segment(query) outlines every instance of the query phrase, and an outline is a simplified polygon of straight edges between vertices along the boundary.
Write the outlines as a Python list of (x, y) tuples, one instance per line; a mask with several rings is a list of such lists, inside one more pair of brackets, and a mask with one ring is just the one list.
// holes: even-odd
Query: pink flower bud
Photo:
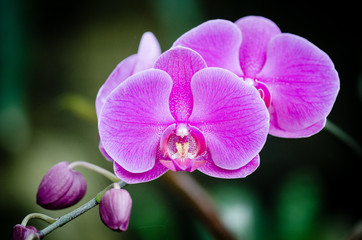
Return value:
[(106, 192), (102, 198), (100, 202), (99, 208), (100, 214), (101, 219), (106, 226), (113, 230), (118, 231), (126, 231), (128, 227), (130, 216), (132, 205), (132, 200), (130, 195), (127, 190), (121, 189), (111, 189)]
[(18, 224), (13, 227), (12, 236), (12, 240), (26, 240), (30, 235), (35, 234), (37, 238), (33, 238), (36, 239), (40, 239), (40, 236), (36, 233), (38, 232), (36, 228), (32, 226), (24, 226), (20, 224)]
[(37, 204), (38, 204), (47, 209), (55, 210), (58, 209), (62, 209), (73, 205), (80, 201), (85, 194), (87, 186), (84, 177), (78, 172), (70, 168), (68, 162), (60, 162), (52, 167), (48, 172), (43, 178), (40, 184), (37, 195)]

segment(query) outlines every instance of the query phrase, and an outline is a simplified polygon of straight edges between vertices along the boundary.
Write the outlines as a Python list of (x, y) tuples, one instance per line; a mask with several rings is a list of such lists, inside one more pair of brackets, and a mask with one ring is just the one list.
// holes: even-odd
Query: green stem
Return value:
[(32, 213), (30, 214), (29, 214), (25, 217), (21, 223), (21, 225), (26, 226), (29, 220), (35, 218), (41, 219), (48, 223), (50, 223), (50, 224), (55, 222), (57, 220), (44, 214), (38, 213)]
[(36, 234), (32, 234), (30, 235), (25, 239), (28, 240), (38, 240), (39, 238), (40, 237)]
[(73, 168), (72, 169), (79, 166), (83, 167), (98, 173), (104, 176), (110, 180), (110, 181), (115, 182), (119, 182), (117, 181), (121, 180), (112, 173), (105, 169), (93, 164), (83, 161), (78, 161), (71, 163), (69, 166), (69, 168)]
[(326, 130), (333, 134), (337, 137), (343, 142), (347, 145), (361, 158), (362, 158), (362, 148), (356, 140), (354, 139), (347, 133), (335, 124), (329, 120), (327, 120), (325, 127)]
[[(79, 216), (91, 209), (99, 204), (97, 200), (97, 196), (105, 191), (101, 191), (98, 195), (83, 205), (76, 209), (58, 218), (55, 222), (38, 232), (38, 233), (42, 239), (43, 238), (50, 233), (56, 229), (64, 225)], [(119, 181), (117, 184), (121, 187), (122, 187), (128, 184), (122, 181)], [(110, 186), (114, 188), (114, 184), (112, 184), (106, 188), (108, 190)]]
[(96, 195), (96, 200), (99, 204), (101, 199), (102, 198), (106, 191), (110, 190), (108, 189), (116, 188), (118, 189), (123, 187), (128, 183), (123, 182), (123, 183), (118, 182), (120, 183), (114, 183), (110, 185), (104, 189)]

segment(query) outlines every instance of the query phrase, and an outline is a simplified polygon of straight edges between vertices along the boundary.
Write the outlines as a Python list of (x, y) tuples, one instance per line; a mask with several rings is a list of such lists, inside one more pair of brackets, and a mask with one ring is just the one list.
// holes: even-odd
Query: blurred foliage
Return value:
[(1, 38), (0, 43), (0, 127), (0, 147), (2, 146), (9, 151), (14, 152), (19, 151), (29, 140), (30, 128), (24, 104), (25, 78), (27, 69), (26, 62), (27, 57), (26, 52), (27, 48), (24, 39), (26, 35), (22, 16), (23, 10), (15, 1), (0, 1), (0, 34)]
[[(320, 10), (316, 5), (305, 2), (298, 5), (262, 0), (228, 1), (205, 0), (191, 1), (142, 0), (138, 1), (48, 1), (0, 0), (0, 157), (0, 191), (4, 194), (0, 201), (2, 238), (9, 238), (12, 226), (20, 222), (24, 216), (31, 212), (41, 212), (57, 217), (73, 209), (58, 211), (43, 210), (35, 204), (37, 187), (46, 171), (58, 161), (88, 161), (112, 170), (112, 164), (104, 159), (98, 149), (98, 138), (94, 102), (98, 90), (116, 65), (124, 58), (136, 52), (140, 38), (145, 31), (153, 31), (159, 40), (163, 51), (170, 47), (173, 41), (182, 33), (208, 19), (222, 18), (234, 21), (245, 15), (260, 15), (273, 19), (283, 31), (301, 35), (314, 43), (329, 54), (333, 60), (341, 78), (341, 91), (329, 118), (361, 144), (362, 140), (361, 91), (362, 31), (357, 31), (359, 19), (358, 7), (349, 4), (325, 5)], [(221, 218), (234, 234), (241, 239), (297, 240), (308, 239), (330, 240), (345, 239), (354, 231), (358, 234), (358, 224), (362, 219), (361, 197), (358, 191), (361, 187), (361, 159), (338, 139), (326, 132), (322, 132), (310, 138), (293, 140), (270, 137), (261, 153), (261, 165), (256, 172), (244, 179), (232, 180), (215, 179), (196, 172), (192, 174), (215, 199)], [(46, 239), (201, 239), (212, 239), (209, 233), (184, 203), (156, 180), (152, 182), (127, 187), (134, 202), (129, 230), (123, 233), (112, 232), (100, 221), (97, 207), (50, 234)], [(85, 202), (110, 182), (105, 179), (84, 169), (80, 169), (87, 179), (88, 191), (81, 203)], [(39, 228), (45, 227), (44, 223), (35, 220), (30, 222)]]
[(67, 93), (62, 95), (59, 97), (59, 105), (61, 109), (69, 111), (75, 114), (77, 117), (82, 118), (87, 121), (93, 122), (97, 121), (95, 109), (94, 102), (84, 97), (79, 94), (71, 93)]
[(278, 201), (277, 212), (278, 226), (280, 233), (280, 239), (283, 240), (293, 239), (297, 240), (308, 239), (321, 239), (315, 236), (314, 232), (318, 230), (318, 216), (320, 211), (322, 198), (321, 196), (319, 183), (309, 174), (295, 174), (289, 179), (288, 179), (282, 188)]
[(215, 186), (210, 190), (217, 204), (220, 214), (221, 218), (224, 223), (235, 235), (239, 239), (248, 239), (252, 240), (257, 239), (265, 239), (266, 236), (264, 231), (260, 231), (262, 228), (263, 222), (263, 217), (262, 212), (260, 208), (260, 203), (257, 197), (252, 191), (242, 186), (238, 188), (233, 187), (228, 185), (224, 186), (220, 184), (219, 186)]

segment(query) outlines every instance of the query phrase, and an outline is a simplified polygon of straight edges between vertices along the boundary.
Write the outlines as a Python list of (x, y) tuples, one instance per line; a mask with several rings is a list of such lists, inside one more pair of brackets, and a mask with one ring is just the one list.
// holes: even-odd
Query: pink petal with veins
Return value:
[(196, 52), (188, 48), (181, 47), (177, 47), (169, 50), (162, 54), (159, 58), (155, 64), (154, 68), (163, 70), (168, 73), (171, 77), (173, 82), (172, 90), (169, 98), (170, 110), (174, 118), (178, 121), (186, 121), (190, 115), (193, 107), (193, 98), (190, 85), (191, 79), (194, 74), (201, 69), (205, 68), (206, 64), (202, 57)]
[(260, 71), (264, 65), (266, 58), (267, 47), (269, 42), (272, 37), (276, 35), (281, 33), (278, 27), (275, 23), (268, 19), (263, 17), (255, 16), (248, 16), (242, 18), (235, 22), (241, 31), (242, 35), (242, 41), (239, 52), (239, 59), (241, 68), (245, 76), (249, 78), (254, 78)]
[(264, 103), (260, 97), (258, 91), (253, 87), (241, 81), (236, 75), (229, 71), (218, 68), (207, 68), (196, 73), (192, 80), (191, 86), (194, 98), (194, 108), (189, 120), (190, 124), (200, 129), (205, 136), (208, 149), (212, 157), (212, 162), (218, 167), (229, 170), (233, 170), (238, 169), (247, 164), (257, 155), (264, 145), (268, 133), (269, 123), (269, 115)]
[(107, 99), (105, 103), (99, 119), (99, 134), (104, 148), (111, 158), (129, 172), (136, 173), (144, 172), (154, 168), (156, 153), (163, 130), (174, 121), (169, 109), (168, 99), (172, 86), (172, 81), (168, 74), (163, 71), (154, 69), (150, 69), (141, 72), (130, 77), (114, 90)]
[(276, 36), (270, 41), (267, 54), (267, 59), (264, 67), (257, 77), (261, 81), (269, 87), (272, 97), (272, 102), (269, 110), (271, 117), (271, 130), (270, 134), (282, 137), (307, 137), (319, 131), (324, 127), (323, 123), (330, 112), (336, 99), (339, 89), (339, 78), (332, 62), (328, 55), (304, 38), (291, 34), (281, 34)]
[(208, 21), (192, 29), (184, 34), (174, 42), (173, 47), (182, 46), (190, 48), (197, 52), (205, 59), (206, 63), (209, 67), (219, 67), (227, 69), (234, 72), (240, 76), (242, 73), (240, 67), (238, 55), (241, 42), (241, 33), (237, 26), (231, 22), (226, 20), (217, 19)]

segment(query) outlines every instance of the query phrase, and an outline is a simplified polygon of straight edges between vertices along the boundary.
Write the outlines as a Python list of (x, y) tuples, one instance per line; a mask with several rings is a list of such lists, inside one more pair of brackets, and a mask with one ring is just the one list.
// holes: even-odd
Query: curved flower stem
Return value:
[(44, 214), (38, 213), (32, 213), (30, 214), (29, 214), (22, 220), (21, 225), (26, 226), (29, 220), (34, 218), (41, 219), (46, 222), (52, 224), (50, 223), (54, 223), (56, 220), (57, 219), (48, 216)]
[(221, 221), (211, 197), (208, 194), (189, 174), (184, 174), (179, 172), (176, 174), (172, 172), (167, 172), (162, 179), (170, 185), (174, 191), (181, 196), (186, 204), (192, 207), (192, 209), (206, 226), (215, 239), (232, 240), (236, 239), (225, 226)]
[(361, 158), (362, 158), (362, 147), (358, 144), (359, 143), (355, 140), (347, 133), (335, 124), (333, 123), (329, 120), (327, 120), (325, 127), (325, 129), (336, 136), (347, 145)]
[(82, 161), (78, 161), (71, 163), (69, 166), (69, 168), (73, 168), (72, 169), (79, 166), (83, 167), (98, 173), (104, 176), (110, 180), (110, 181), (115, 182), (119, 182), (117, 181), (121, 180), (112, 173), (107, 170), (96, 165), (92, 164), (88, 162)]
[[(97, 196), (93, 198), (89, 201), (83, 205), (76, 209), (58, 218), (55, 222), (43, 229), (38, 232), (39, 236), (43, 238), (50, 233), (56, 229), (64, 225), (79, 216), (91, 209), (99, 204), (97, 200), (98, 193)], [(122, 181), (119, 181), (117, 184), (121, 187), (122, 187), (128, 184)], [(106, 188), (107, 190), (110, 186), (114, 187), (114, 183), (112, 184)], [(103, 192), (102, 190), (99, 194)]]

